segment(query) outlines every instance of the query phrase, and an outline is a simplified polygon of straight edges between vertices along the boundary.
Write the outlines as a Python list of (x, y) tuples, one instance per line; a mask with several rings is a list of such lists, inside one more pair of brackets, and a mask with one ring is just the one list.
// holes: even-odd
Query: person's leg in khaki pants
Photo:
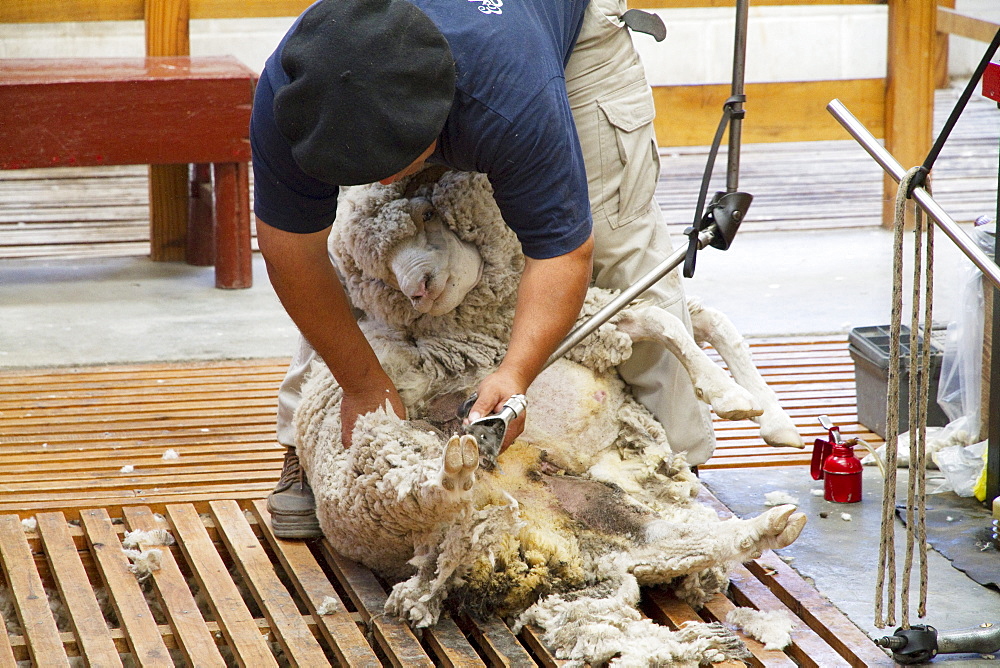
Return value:
[[(594, 225), (595, 247), (594, 284), (602, 288), (625, 289), (670, 255), (672, 248), (665, 222), (653, 195), (659, 176), (659, 159), (652, 122), (654, 113), (652, 95), (628, 31), (617, 17), (626, 10), (625, 3), (614, 0), (591, 0), (578, 42), (566, 69), (567, 90), (585, 160)], [(672, 450), (685, 453), (690, 465), (699, 465), (710, 457), (716, 445), (709, 408), (694, 396), (693, 386), (680, 364), (669, 352), (653, 342), (637, 343), (631, 358), (618, 369), (638, 400), (664, 424)], [(641, 299), (666, 308), (691, 328), (679, 274), (676, 269), (646, 292)]]

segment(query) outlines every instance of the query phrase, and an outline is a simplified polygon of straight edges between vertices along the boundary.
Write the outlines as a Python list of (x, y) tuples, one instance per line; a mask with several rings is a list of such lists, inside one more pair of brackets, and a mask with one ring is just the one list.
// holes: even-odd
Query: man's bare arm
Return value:
[(356, 417), (381, 407), (388, 398), (398, 416), (405, 416), (405, 409), (397, 392), (354, 319), (350, 305), (327, 251), (328, 230), (310, 234), (299, 234), (283, 231), (268, 225), (257, 218), (258, 243), (266, 264), (270, 281), (281, 303), (300, 331), (326, 363), (344, 392), (341, 415), (343, 443), (348, 446)]
[[(592, 268), (593, 236), (577, 249), (564, 255), (542, 260), (528, 259), (519, 285), (518, 298), (509, 348), (503, 361), (496, 371), (481, 382), (478, 388), (478, 398), (471, 412), (482, 415), (498, 412), (506, 400), (513, 394), (522, 394), (541, 371), (549, 357), (573, 326), (578, 318), (590, 281)], [(523, 429), (523, 417), (509, 428), (505, 446)]]

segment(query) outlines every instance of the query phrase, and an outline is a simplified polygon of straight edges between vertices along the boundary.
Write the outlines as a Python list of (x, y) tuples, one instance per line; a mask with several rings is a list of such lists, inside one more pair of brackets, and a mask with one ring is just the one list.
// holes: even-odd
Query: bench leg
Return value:
[(252, 286), (251, 228), (249, 198), (249, 178), (248, 163), (217, 163), (213, 165), (215, 185), (215, 260), (216, 288), (248, 288)]
[(188, 208), (187, 165), (167, 164), (167, 165), (149, 165), (150, 235), (151, 241), (150, 256), (153, 261), (179, 261), (184, 259), (185, 253)]
[(190, 169), (190, 185), (186, 247), (186, 263), (196, 266), (213, 266), (215, 262), (215, 228), (211, 165), (207, 164), (191, 164)]

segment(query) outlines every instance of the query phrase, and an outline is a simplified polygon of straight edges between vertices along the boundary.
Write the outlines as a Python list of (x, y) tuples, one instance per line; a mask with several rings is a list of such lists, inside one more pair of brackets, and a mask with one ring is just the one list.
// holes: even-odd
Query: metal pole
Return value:
[[(918, 187), (913, 190), (912, 197), (931, 217), (945, 233), (962, 251), (995, 287), (1000, 289), (1000, 267), (962, 231), (958, 225), (943, 209), (924, 188)], [(893, 179), (900, 181), (905, 175), (906, 171), (900, 164), (837, 98), (828, 104), (827, 109)]]
[(746, 51), (748, 12), (748, 0), (737, 0), (736, 11), (736, 19), (731, 96), (736, 100), (731, 106), (732, 114), (730, 118), (727, 172), (727, 192), (732, 193), (738, 191), (738, 185), (740, 161), (741, 129), (742, 125)]
[[(543, 369), (549, 366), (603, 324), (650, 287), (679, 265), (684, 259), (687, 249), (686, 245), (677, 249), (668, 257), (603, 307), (599, 311), (570, 332), (548, 359)], [(698, 250), (702, 249), (714, 239), (718, 229), (716, 223), (712, 223), (698, 234)]]
[[(990, 282), (983, 290), (993, 290), (993, 321), (983, 325), (992, 327), (992, 338), (990, 380), (988, 451), (986, 474), (986, 501), (989, 505), (1000, 493), (1000, 265), (1000, 245), (996, 248), (992, 259), (973, 242), (967, 236), (923, 187), (913, 188), (912, 197), (935, 221), (938, 225)], [(826, 107), (830, 112), (892, 178), (899, 182), (905, 175), (905, 170), (895, 159), (847, 109), (839, 100), (835, 99)], [(997, 224), (1000, 224), (1000, 183), (998, 185)]]

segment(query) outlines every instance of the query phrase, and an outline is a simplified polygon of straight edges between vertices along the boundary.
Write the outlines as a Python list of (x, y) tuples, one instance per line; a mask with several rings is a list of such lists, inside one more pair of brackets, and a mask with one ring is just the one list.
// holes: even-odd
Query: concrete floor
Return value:
[[(155, 263), (136, 257), (77, 260), (0, 260), (0, 368), (18, 368), (158, 361), (291, 356), (297, 333), (272, 292), (259, 255), (254, 258), (254, 288), (228, 292), (214, 289), (213, 269)], [(727, 253), (708, 248), (700, 254), (696, 276), (687, 282), (687, 291), (726, 312), (746, 336), (847, 332), (854, 326), (888, 324), (891, 281), (891, 233), (880, 229), (755, 233), (739, 236)], [(705, 480), (715, 494), (740, 516), (762, 512), (765, 492), (782, 488), (798, 498), (811, 519), (801, 538), (782, 553), (861, 628), (878, 637), (886, 633), (872, 627), (873, 574), (878, 545), (881, 482), (873, 470), (866, 472), (864, 502), (851, 506), (852, 522), (816, 519), (821, 505), (832, 506), (807, 491), (818, 486), (802, 468), (704, 472)], [(928, 623), (946, 632), (990, 621), (1000, 624), (1000, 593), (981, 586), (950, 566), (947, 560), (932, 551)], [(936, 321), (954, 318), (964, 266), (948, 240), (941, 237), (936, 268)], [(979, 657), (940, 657), (936, 662), (964, 666), (997, 665)]]
[[(246, 290), (215, 290), (213, 269), (174, 263), (154, 263), (143, 257), (76, 259), (0, 260), (0, 367), (28, 367), (149, 361), (290, 356), (297, 334), (271, 290), (260, 255), (254, 254), (254, 286)], [(875, 227), (829, 231), (761, 232), (739, 235), (727, 252), (708, 247), (699, 254), (695, 276), (685, 281), (688, 296), (696, 296), (726, 313), (746, 336), (848, 332), (852, 327), (886, 324), (890, 321), (892, 233)], [(946, 322), (955, 316), (965, 263), (949, 240), (940, 235), (935, 266), (935, 321)]]

